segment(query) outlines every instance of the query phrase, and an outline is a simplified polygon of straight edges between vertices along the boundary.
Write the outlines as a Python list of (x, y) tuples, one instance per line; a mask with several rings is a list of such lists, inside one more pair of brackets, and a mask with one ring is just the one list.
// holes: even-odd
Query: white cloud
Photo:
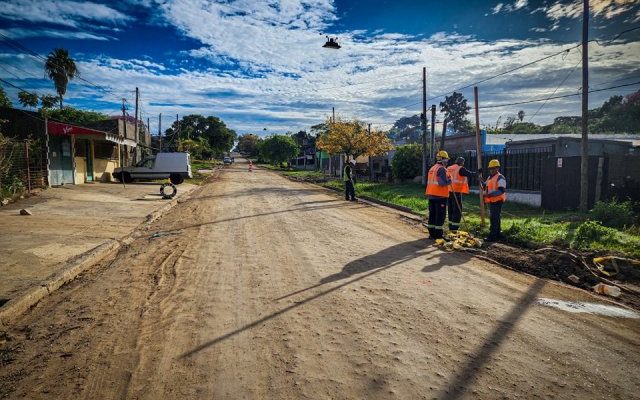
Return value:
[(501, 12), (507, 13), (516, 11), (522, 9), (528, 5), (528, 0), (516, 0), (511, 4), (499, 3), (495, 5), (492, 9), (492, 14), (497, 14)]
[(1, 33), (13, 39), (18, 39), (32, 37), (49, 37), (84, 40), (93, 40), (104, 41), (112, 39), (106, 36), (93, 34), (88, 32), (71, 31), (51, 29), (36, 29), (14, 28), (8, 29), (0, 29), (0, 33)]
[[(611, 19), (632, 9), (637, 4), (637, 0), (591, 0), (589, 5), (591, 14), (602, 17), (606, 19)], [(560, 1), (556, 1), (546, 8), (545, 13), (548, 18), (554, 20), (558, 20), (564, 18), (568, 18), (573, 19), (582, 17), (583, 9), (583, 1), (575, 0), (568, 3)]]
[(0, 16), (10, 20), (36, 22), (54, 24), (72, 27), (79, 27), (84, 24), (90, 22), (97, 22), (101, 24), (110, 23), (114, 24), (123, 23), (132, 20), (132, 17), (125, 14), (106, 5), (91, 2), (63, 0), (57, 1), (23, 0), (18, 2), (4, 2), (0, 8)]
[(499, 3), (492, 9), (492, 13), (495, 14), (499, 13), (503, 8), (504, 4), (503, 3)]

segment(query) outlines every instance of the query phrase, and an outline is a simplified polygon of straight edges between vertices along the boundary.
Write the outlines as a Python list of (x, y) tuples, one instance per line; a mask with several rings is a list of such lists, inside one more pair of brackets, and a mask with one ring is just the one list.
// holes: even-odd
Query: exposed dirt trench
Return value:
[(0, 337), (0, 397), (15, 398), (160, 399), (239, 398), (541, 398), (638, 398), (640, 383), (635, 378), (640, 357), (640, 320), (570, 313), (537, 305), (538, 297), (577, 301), (596, 301), (592, 296), (497, 267), (460, 253), (444, 253), (427, 245), (422, 233), (384, 210), (356, 203), (350, 203), (316, 188), (290, 181), (262, 169), (249, 174), (243, 164), (228, 169), (142, 233), (131, 245), (41, 303)]

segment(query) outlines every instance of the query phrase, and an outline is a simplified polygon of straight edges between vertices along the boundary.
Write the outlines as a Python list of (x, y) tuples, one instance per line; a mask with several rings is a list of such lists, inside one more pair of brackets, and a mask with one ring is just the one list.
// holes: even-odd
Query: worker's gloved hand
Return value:
[(482, 167), (481, 169), (480, 167), (477, 172), (478, 175), (482, 175), (483, 171)]

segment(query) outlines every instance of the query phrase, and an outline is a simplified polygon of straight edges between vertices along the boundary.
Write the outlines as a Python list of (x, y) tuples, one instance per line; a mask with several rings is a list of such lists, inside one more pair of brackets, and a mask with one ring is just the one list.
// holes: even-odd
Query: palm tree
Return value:
[(68, 82), (78, 76), (79, 72), (73, 59), (69, 55), (68, 50), (61, 48), (55, 48), (47, 57), (45, 67), (45, 72), (54, 83), (59, 98), (61, 110), (63, 98), (66, 92)]

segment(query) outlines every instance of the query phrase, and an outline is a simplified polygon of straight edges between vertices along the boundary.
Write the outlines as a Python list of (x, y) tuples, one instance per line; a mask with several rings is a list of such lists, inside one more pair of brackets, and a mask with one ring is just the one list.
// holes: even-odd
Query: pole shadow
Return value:
[(181, 355), (177, 358), (183, 359), (191, 356), (205, 349), (215, 345), (243, 332), (251, 329), (303, 305), (340, 289), (346, 286), (364, 279), (415, 258), (428, 254), (434, 250), (428, 248), (425, 253), (424, 239), (422, 239), (390, 247), (372, 255), (368, 255), (345, 265), (342, 272), (323, 278), (318, 284), (282, 297), (282, 299), (328, 283), (346, 279), (357, 273), (363, 274), (337, 285), (321, 291), (302, 300), (298, 301), (268, 315), (208, 341)]
[(461, 398), (466, 393), (469, 384), (474, 377), (479, 374), (483, 366), (489, 362), (492, 356), (499, 348), (530, 306), (535, 302), (537, 296), (547, 283), (542, 279), (537, 279), (520, 298), (508, 313), (500, 320), (498, 324), (480, 347), (470, 358), (466, 365), (456, 374), (454, 378), (440, 393), (436, 398), (444, 400), (453, 400)]

